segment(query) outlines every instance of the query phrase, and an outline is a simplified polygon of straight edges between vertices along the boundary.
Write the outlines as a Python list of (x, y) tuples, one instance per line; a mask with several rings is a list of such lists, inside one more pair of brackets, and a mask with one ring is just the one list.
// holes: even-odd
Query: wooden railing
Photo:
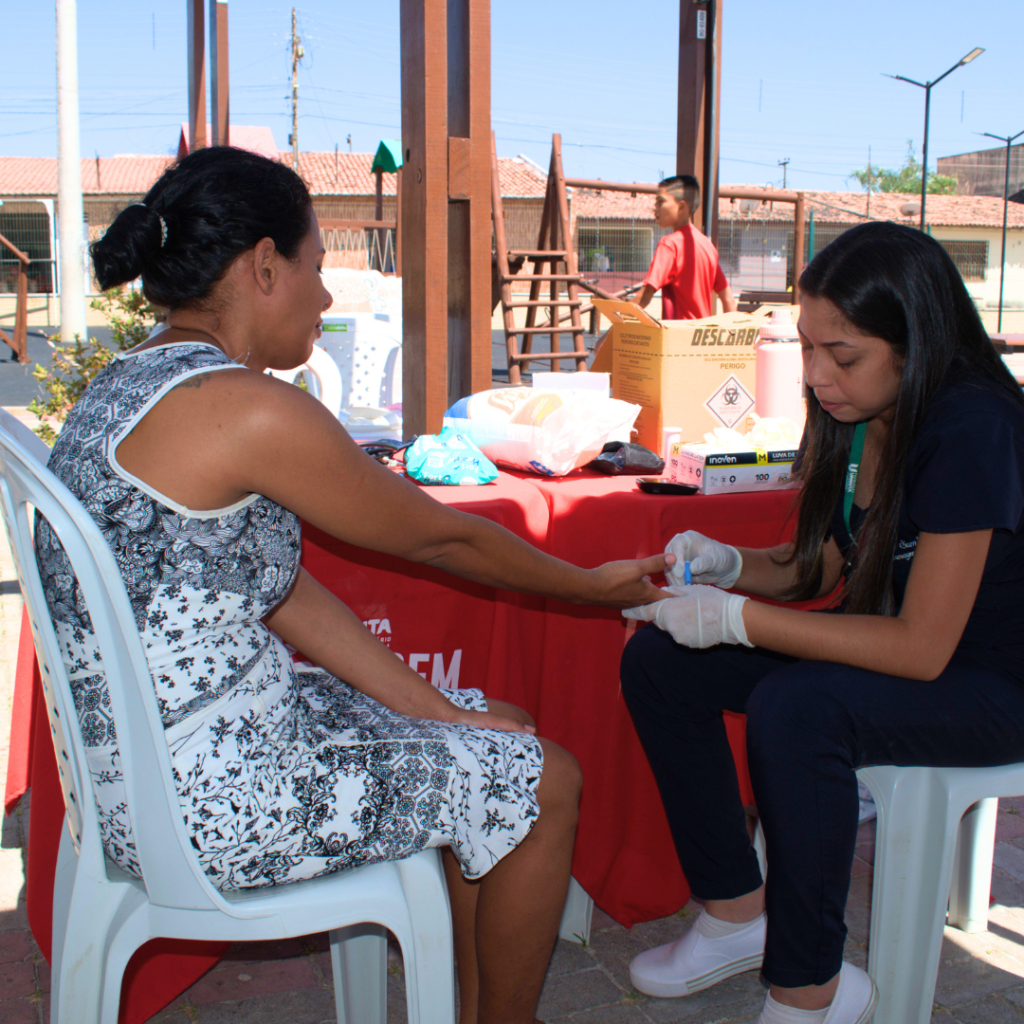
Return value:
[(27, 269), (30, 259), (28, 255), (17, 248), (0, 233), (0, 244), (7, 248), (18, 260), (18, 275), (15, 312), (15, 322), (13, 330), (13, 338), (0, 328), (0, 337), (16, 354), (19, 363), (26, 364), (30, 361), (27, 352), (27, 294)]

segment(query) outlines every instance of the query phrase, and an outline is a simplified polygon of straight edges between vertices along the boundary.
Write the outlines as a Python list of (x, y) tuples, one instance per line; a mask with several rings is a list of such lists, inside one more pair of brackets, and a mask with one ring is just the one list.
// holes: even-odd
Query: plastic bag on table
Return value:
[(471, 440), (446, 426), (439, 435), (422, 435), (406, 450), (405, 461), (407, 474), (419, 483), (434, 485), (474, 485), (490, 483), (498, 477), (498, 470)]
[(612, 436), (628, 436), (641, 407), (592, 392), (551, 390), (522, 387), (512, 387), (477, 393), (454, 404), (445, 414), (444, 423), (471, 438), (487, 456), (497, 464), (550, 476), (562, 476), (595, 458)]

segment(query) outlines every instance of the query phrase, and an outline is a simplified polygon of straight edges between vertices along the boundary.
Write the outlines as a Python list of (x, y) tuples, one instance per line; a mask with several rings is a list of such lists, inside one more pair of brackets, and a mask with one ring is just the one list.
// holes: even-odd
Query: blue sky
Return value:
[[(802, 0), (725, 0), (721, 135), (722, 181), (781, 185), (780, 159), (790, 158), (786, 182), (792, 188), (857, 189), (848, 172), (867, 163), (869, 145), (874, 165), (900, 165), (910, 138), (921, 151), (924, 91), (883, 77), (884, 72), (925, 80), (937, 77), (976, 45), (987, 49), (979, 59), (955, 72), (933, 90), (930, 143), (932, 158), (995, 144), (972, 133), (988, 131), (1008, 136), (1024, 128), (1024, 76), (1020, 74), (1024, 5), (1018, 0), (965, 4), (948, 0), (861, 1), (858, 5)], [(546, 166), (552, 130), (562, 132), (566, 172), (575, 176), (647, 182), (674, 170), (678, 0), (492, 0), (492, 112), (500, 156), (524, 154)], [(83, 156), (173, 151), (186, 109), (185, 4), (180, 0), (78, 0)], [(398, 0), (304, 0), (298, 7), (300, 32), (307, 55), (300, 67), (300, 144), (303, 149), (341, 150), (371, 151), (380, 139), (396, 137), (400, 126)], [(0, 155), (56, 156), (54, 3), (5, 0), (4, 90), (0, 94)], [(269, 124), (283, 149), (290, 129), (290, 3), (230, 0), (232, 119), (238, 124)]]

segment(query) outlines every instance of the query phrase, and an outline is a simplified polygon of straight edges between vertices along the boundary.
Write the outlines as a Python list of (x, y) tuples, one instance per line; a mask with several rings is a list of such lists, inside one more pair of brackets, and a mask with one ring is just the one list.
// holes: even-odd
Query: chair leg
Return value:
[(450, 907), (438, 850), (431, 849), (396, 863), (407, 902), (412, 935), (398, 936), (403, 948), (409, 1024), (455, 1024), (453, 936)]
[(333, 930), (329, 933), (332, 968), (338, 1024), (386, 1024), (387, 944), (387, 930), (381, 925), (366, 923)]
[(932, 769), (883, 766), (861, 769), (858, 775), (869, 786), (878, 808), (878, 817), (869, 945), (869, 972), (879, 990), (879, 1002), (873, 1018), (874, 1024), (930, 1024), (951, 874), (956, 830), (962, 810), (950, 806), (949, 792), (940, 772)]
[(950, 894), (948, 923), (966, 932), (987, 932), (992, 867), (998, 808), (998, 798), (986, 798), (969, 807), (962, 819), (956, 849)]

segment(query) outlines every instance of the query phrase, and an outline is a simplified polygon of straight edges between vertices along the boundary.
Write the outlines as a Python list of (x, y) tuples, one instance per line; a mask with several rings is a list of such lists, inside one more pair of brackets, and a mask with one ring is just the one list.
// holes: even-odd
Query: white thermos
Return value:
[(770, 312), (770, 324), (760, 327), (760, 337), (756, 349), (755, 412), (762, 417), (787, 417), (802, 427), (806, 416), (804, 392), (802, 354), (797, 328), (788, 309), (777, 309)]

